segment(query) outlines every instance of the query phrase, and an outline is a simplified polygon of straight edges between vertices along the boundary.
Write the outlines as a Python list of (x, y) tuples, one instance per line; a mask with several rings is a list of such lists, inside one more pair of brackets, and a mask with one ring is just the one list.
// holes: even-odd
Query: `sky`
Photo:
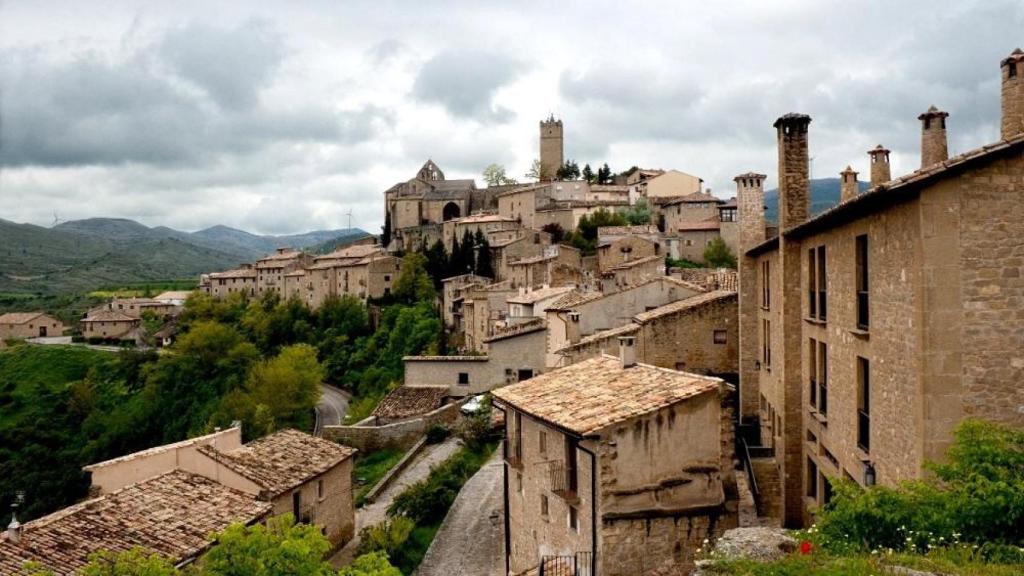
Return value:
[(606, 161), (616, 173), (632, 166), (681, 170), (702, 177), (716, 196), (729, 197), (734, 191), (733, 175), (749, 171), (766, 173), (771, 188), (778, 168), (773, 120), (790, 111), (811, 115), (812, 177), (834, 177), (849, 164), (868, 179), (867, 150), (880, 143), (891, 149), (894, 177), (919, 167), (919, 114), (933, 104), (947, 112), (951, 155), (998, 140), (999, 61), (1024, 42), (1024, 2), (1017, 0), (949, 1), (764, 0), (635, 2), (383, 1), (230, 2), (181, 0), (171, 2), (0, 0), (0, 218), (43, 225), (89, 217), (119, 217), (191, 231), (221, 224), (269, 235), (343, 227), (349, 223), (377, 233), (383, 222), (383, 191), (411, 177), (429, 157), (451, 178), (477, 178), (493, 162), (521, 180), (538, 152), (538, 122), (552, 113), (564, 121), (566, 157), (596, 167)]

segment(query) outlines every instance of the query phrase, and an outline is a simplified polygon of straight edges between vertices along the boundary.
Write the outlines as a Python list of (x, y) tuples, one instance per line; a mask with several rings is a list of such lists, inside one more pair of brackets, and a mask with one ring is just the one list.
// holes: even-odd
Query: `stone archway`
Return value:
[(443, 221), (447, 221), (459, 218), (461, 215), (461, 209), (459, 205), (454, 202), (448, 202), (443, 208), (442, 213), (442, 217)]

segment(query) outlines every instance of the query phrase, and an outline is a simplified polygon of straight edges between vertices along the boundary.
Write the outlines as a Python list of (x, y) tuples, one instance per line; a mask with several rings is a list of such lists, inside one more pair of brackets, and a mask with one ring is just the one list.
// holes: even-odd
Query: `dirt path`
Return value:
[(448, 513), (415, 576), (501, 576), (504, 572), (503, 465), (501, 458), (502, 451), (499, 447), (490, 459), (463, 487)]
[(410, 485), (427, 477), (432, 467), (448, 459), (461, 445), (460, 441), (454, 438), (450, 438), (444, 442), (436, 445), (428, 445), (402, 473), (380, 494), (374, 502), (366, 505), (356, 511), (356, 537), (330, 559), (330, 563), (335, 567), (340, 567), (351, 563), (359, 544), (359, 533), (363, 527), (374, 525), (383, 522), (386, 518), (386, 512), (394, 498)]

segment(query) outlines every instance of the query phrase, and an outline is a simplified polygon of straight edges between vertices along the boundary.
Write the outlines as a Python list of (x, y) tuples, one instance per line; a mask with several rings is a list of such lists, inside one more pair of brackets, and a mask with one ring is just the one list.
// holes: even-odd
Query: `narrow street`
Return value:
[(502, 451), (499, 447), (491, 458), (463, 487), (448, 513), (416, 573), (417, 576), (499, 576), (504, 573), (503, 471)]
[(348, 409), (350, 398), (347, 392), (326, 384), (321, 384), (322, 395), (316, 407), (316, 416), (314, 428), (314, 435), (321, 436), (323, 426), (342, 424)]
[(382, 523), (386, 518), (386, 511), (396, 496), (408, 486), (428, 477), (432, 467), (448, 459), (461, 445), (460, 441), (454, 438), (450, 438), (439, 444), (426, 446), (410, 465), (381, 493), (375, 501), (356, 510), (356, 536), (330, 559), (331, 566), (338, 567), (351, 563), (355, 556), (355, 552), (359, 545), (359, 533), (364, 527)]

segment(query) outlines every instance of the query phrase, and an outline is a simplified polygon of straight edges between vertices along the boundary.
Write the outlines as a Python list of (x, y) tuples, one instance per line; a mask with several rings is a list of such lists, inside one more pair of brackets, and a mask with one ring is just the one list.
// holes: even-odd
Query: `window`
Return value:
[(386, 282), (390, 282), (391, 280), (391, 276), (389, 275), (384, 275), (384, 281)]
[(766, 309), (770, 309), (771, 299), (770, 274), (770, 261), (767, 260), (762, 263), (761, 277), (762, 293), (762, 308)]
[(578, 511), (576, 507), (569, 506), (568, 518), (569, 528), (574, 531), (578, 532), (579, 528)]
[(527, 380), (533, 377), (533, 369), (518, 369), (518, 381), (522, 381)]
[(827, 303), (826, 285), (827, 267), (825, 246), (809, 249), (808, 256), (808, 290), (809, 318), (826, 321)]
[(539, 444), (538, 445), (539, 452), (543, 454), (546, 453), (547, 447), (547, 436), (545, 431), (539, 431), (539, 435), (538, 440)]
[(868, 239), (866, 235), (861, 235), (856, 237), (856, 271), (857, 327), (862, 330), (868, 330), (869, 326), (869, 301), (868, 292), (869, 288), (868, 277)]
[(807, 484), (806, 489), (806, 495), (811, 498), (817, 499), (818, 492), (817, 488), (818, 478), (818, 469), (816, 463), (811, 458), (807, 458), (807, 471), (806, 480)]
[(818, 349), (816, 339), (809, 339), (808, 360), (809, 386), (809, 404), (813, 407), (817, 408), (817, 388), (818, 384), (817, 373), (817, 357)]
[(713, 330), (713, 342), (716, 344), (727, 344), (727, 330)]
[(832, 486), (828, 478), (822, 473), (820, 476), (823, 488), (822, 501), (822, 505), (827, 505), (832, 498)]
[(817, 361), (818, 373), (818, 408), (821, 414), (827, 414), (828, 408), (828, 385), (827, 387), (828, 375), (827, 344), (823, 342), (818, 342), (818, 349), (819, 352)]
[(1017, 75), (1017, 71), (1016, 62), (1010, 62), (1008, 65), (1008, 78), (1015, 78)]
[(770, 370), (771, 366), (771, 332), (770, 321), (766, 319), (762, 319), (762, 363), (765, 369)]
[(321, 478), (318, 482), (317, 487), (317, 491), (318, 499), (323, 500), (325, 496), (324, 493), (324, 483), (322, 479)]
[(577, 451), (578, 445), (577, 439), (569, 436), (565, 436), (565, 469), (567, 477), (566, 482), (567, 491), (572, 494), (576, 494), (578, 490)]
[(547, 495), (542, 494), (540, 502), (540, 511), (541, 515), (547, 517), (549, 513), (549, 503)]
[(459, 372), (458, 375), (458, 385), (469, 385), (470, 381), (469, 378), (469, 374), (465, 372)]
[(726, 208), (720, 210), (720, 220), (723, 222), (737, 222), (737, 208)]
[(869, 452), (870, 446), (870, 370), (869, 362), (866, 358), (857, 357), (857, 364), (858, 398), (857, 421), (857, 442), (859, 447), (866, 452)]
[(514, 412), (514, 416), (513, 421), (515, 438), (512, 449), (512, 458), (517, 465), (522, 463), (522, 414), (519, 412)]

